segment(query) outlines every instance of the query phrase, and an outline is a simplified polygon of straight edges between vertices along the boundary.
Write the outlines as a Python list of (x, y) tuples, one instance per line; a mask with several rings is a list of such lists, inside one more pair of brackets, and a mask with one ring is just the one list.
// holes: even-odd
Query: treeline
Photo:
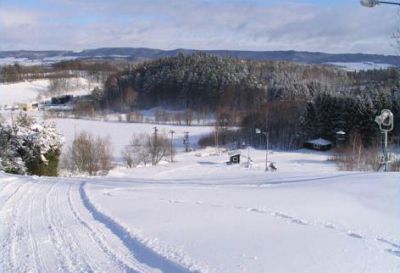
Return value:
[(238, 141), (259, 145), (263, 143), (262, 137), (255, 135), (255, 128), (259, 128), (270, 132), (271, 145), (278, 148), (289, 149), (298, 147), (307, 139), (321, 137), (334, 140), (336, 131), (342, 130), (351, 135), (356, 134), (362, 136), (362, 143), (367, 146), (376, 141), (379, 132), (373, 118), (384, 108), (392, 109), (396, 115), (400, 103), (399, 94), (400, 73), (396, 69), (348, 72), (329, 66), (299, 64), (290, 62), (268, 61), (246, 61), (230, 58), (223, 58), (199, 53), (191, 55), (180, 55), (140, 64), (128, 70), (115, 74), (108, 78), (103, 91), (95, 93), (99, 109), (103, 110), (126, 111), (126, 112), (154, 107), (182, 110), (189, 109), (195, 112), (210, 112), (215, 114), (217, 125), (222, 113), (229, 126), (238, 126), (242, 128), (236, 137)]
[(0, 81), (3, 82), (17, 82), (33, 78), (37, 79), (41, 79), (47, 77), (50, 71), (49, 69), (39, 65), (31, 66), (24, 66), (16, 63), (16, 64), (11, 65), (7, 65), (0, 68)]
[[(0, 82), (10, 83), (14, 82), (18, 82), (26, 80), (47, 79), (54, 79), (75, 77), (84, 76), (99, 82), (103, 82), (112, 74), (116, 73), (119, 69), (120, 65), (117, 63), (103, 61), (81, 60), (72, 60), (68, 61), (63, 61), (49, 65), (22, 65), (17, 63), (0, 67)], [(125, 65), (125, 68), (130, 66)]]

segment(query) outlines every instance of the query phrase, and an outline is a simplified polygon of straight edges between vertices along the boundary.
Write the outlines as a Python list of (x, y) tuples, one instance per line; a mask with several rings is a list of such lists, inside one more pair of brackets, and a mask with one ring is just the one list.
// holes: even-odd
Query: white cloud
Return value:
[(63, 4), (61, 11), (46, 14), (46, 20), (38, 20), (38, 15), (18, 13), (14, 16), (5, 15), (0, 12), (0, 34), (5, 42), (0, 44), (0, 49), (26, 48), (31, 49), (78, 49), (109, 46), (147, 47), (168, 49), (179, 48), (216, 49), (267, 50), (300, 50), (334, 52), (397, 53), (392, 46), (391, 35), (396, 29), (399, 15), (395, 9), (383, 7), (368, 9), (352, 5), (325, 6), (306, 4), (291, 4), (257, 5), (240, 1), (235, 1), (220, 3), (196, 0), (158, 0), (148, 1), (142, 0), (88, 1), (66, 0), (46, 0)]

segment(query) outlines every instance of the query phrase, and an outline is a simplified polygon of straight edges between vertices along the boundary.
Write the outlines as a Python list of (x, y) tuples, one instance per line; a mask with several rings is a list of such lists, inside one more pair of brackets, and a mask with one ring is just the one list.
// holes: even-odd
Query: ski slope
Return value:
[(264, 151), (250, 150), (250, 154), (255, 163), (252, 169), (226, 165), (227, 154), (214, 155), (210, 149), (185, 154), (179, 154), (175, 164), (129, 170), (118, 168), (105, 177), (49, 178), (25, 177), (0, 174), (0, 272), (217, 272), (333, 272), (400, 272), (400, 266), (400, 176), (396, 174), (355, 173), (337, 172), (325, 154), (301, 151), (292, 153), (276, 152), (269, 156), (277, 162), (278, 172), (266, 174), (263, 170)]

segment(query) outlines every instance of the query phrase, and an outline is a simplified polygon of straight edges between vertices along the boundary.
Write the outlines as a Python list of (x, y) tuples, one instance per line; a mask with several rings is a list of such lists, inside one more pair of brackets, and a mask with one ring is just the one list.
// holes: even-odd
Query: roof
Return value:
[(324, 146), (327, 145), (332, 145), (332, 142), (321, 138), (319, 138), (317, 139), (311, 140), (306, 142), (306, 143), (310, 143), (311, 144)]

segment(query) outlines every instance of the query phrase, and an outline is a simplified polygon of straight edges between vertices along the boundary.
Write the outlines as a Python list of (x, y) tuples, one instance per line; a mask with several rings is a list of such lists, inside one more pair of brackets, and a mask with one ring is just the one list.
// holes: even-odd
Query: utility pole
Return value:
[(156, 144), (157, 140), (157, 135), (158, 131), (157, 127), (153, 127), (154, 133), (153, 132), (154, 136), (154, 141)]
[(215, 140), (216, 148), (216, 152), (219, 156), (219, 130), (218, 125), (216, 125), (215, 130)]
[(157, 135), (158, 131), (157, 127), (153, 127), (154, 131), (154, 141), (152, 149), (153, 150), (152, 153), (152, 165), (156, 165), (155, 159), (157, 152), (158, 146), (158, 142)]
[(176, 132), (172, 130), (169, 132), (171, 136), (170, 145), (170, 150), (171, 162), (173, 162), (173, 136), (175, 133)]
[(268, 158), (269, 142), (269, 134), (268, 117), (269, 119), (268, 115), (268, 111), (266, 111), (266, 130), (264, 134), (265, 134), (266, 138), (266, 155), (265, 170), (266, 172), (269, 171), (268, 164)]
[(265, 171), (269, 171), (268, 164), (268, 158), (269, 142), (269, 132), (266, 132), (266, 156), (265, 167)]
[(185, 145), (185, 152), (189, 152), (189, 132), (184, 132), (185, 135), (184, 136), (183, 144)]
[(266, 152), (265, 157), (265, 170), (266, 172), (269, 171), (268, 164), (268, 159), (269, 141), (268, 123), (268, 113), (266, 113), (266, 124), (265, 131), (263, 131), (260, 129), (256, 128), (256, 134), (263, 134), (265, 137), (265, 148)]

